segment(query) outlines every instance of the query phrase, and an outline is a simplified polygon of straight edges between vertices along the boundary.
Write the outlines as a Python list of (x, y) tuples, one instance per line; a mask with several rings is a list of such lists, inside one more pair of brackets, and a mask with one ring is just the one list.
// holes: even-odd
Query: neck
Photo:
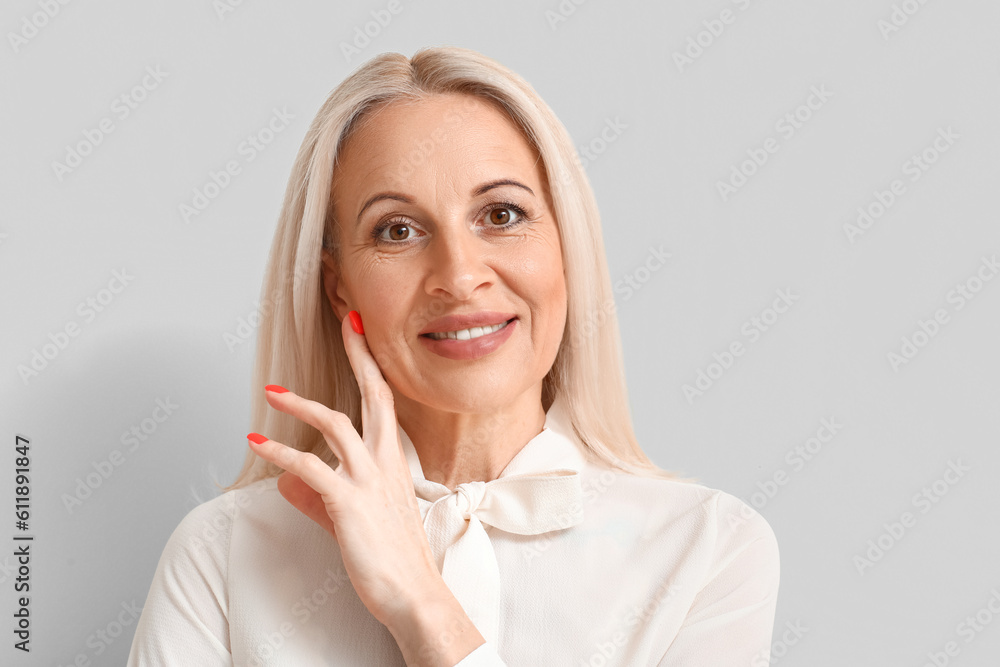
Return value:
[(526, 392), (509, 404), (489, 406), (469, 412), (457, 412), (426, 405), (396, 393), (395, 401), (397, 420), (410, 439), (418, 455), (426, 479), (453, 489), (459, 484), (472, 481), (490, 481), (495, 480), (521, 449), (542, 431), (545, 420), (540, 384), (534, 391)]

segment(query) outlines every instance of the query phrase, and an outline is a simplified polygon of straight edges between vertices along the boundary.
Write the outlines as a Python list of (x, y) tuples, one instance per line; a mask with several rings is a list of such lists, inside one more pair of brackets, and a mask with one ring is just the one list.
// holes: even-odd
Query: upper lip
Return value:
[(436, 319), (428, 323), (419, 335), (457, 331), (474, 327), (485, 327), (503, 323), (515, 317), (516, 315), (490, 311), (483, 311), (475, 313), (451, 315)]

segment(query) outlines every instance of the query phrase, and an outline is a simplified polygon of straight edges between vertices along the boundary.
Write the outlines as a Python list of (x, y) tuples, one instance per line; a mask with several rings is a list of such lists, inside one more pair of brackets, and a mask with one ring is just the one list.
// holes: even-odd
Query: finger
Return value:
[(328, 513), (322, 496), (300, 478), (292, 473), (287, 471), (278, 476), (277, 487), (282, 496), (292, 505), (301, 512), (326, 530), (336, 538), (335, 526)]
[(356, 333), (350, 323), (350, 317), (344, 317), (342, 323), (342, 333), (347, 354), (359, 386), (362, 402), (362, 422), (364, 434), (364, 441), (373, 447), (373, 453), (377, 458), (386, 452), (380, 451), (385, 444), (395, 443), (392, 453), (398, 448), (397, 424), (392, 391), (383, 376), (380, 368), (370, 349), (365, 335)]
[(274, 408), (301, 420), (319, 430), (330, 448), (346, 468), (348, 474), (354, 474), (369, 457), (364, 444), (349, 417), (331, 409), (321, 403), (307, 399), (279, 386), (268, 384), (265, 388), (266, 401)]
[(323, 497), (324, 503), (335, 502), (342, 492), (345, 481), (327, 464), (312, 453), (302, 452), (257, 434), (251, 434), (248, 438), (249, 446), (260, 457), (297, 476), (315, 491)]

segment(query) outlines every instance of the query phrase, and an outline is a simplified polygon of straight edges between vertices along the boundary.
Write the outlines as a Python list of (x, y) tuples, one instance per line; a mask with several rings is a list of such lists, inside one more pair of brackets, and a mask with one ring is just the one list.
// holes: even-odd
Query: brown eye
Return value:
[(410, 224), (407, 219), (399, 217), (376, 224), (371, 231), (374, 244), (384, 246), (404, 246), (424, 235), (419, 226)]
[(394, 224), (387, 228), (388, 233), (391, 240), (399, 241), (404, 240), (408, 237), (410, 230), (409, 226), (405, 224), (400, 223), (398, 224)]
[[(498, 207), (491, 210), (488, 216), (488, 221), (495, 226), (504, 226), (511, 222), (511, 213), (513, 209), (506, 207)], [(515, 210), (513, 214), (518, 215)]]

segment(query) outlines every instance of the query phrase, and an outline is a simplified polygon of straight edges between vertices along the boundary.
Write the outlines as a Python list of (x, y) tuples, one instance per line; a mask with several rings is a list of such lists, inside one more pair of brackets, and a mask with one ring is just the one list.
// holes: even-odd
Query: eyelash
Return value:
[[(490, 225), (491, 229), (506, 231), (527, 222), (531, 222), (526, 211), (520, 206), (512, 202), (504, 200), (500, 200), (489, 203), (480, 211), (480, 215), (491, 212), (496, 209), (509, 209), (517, 213), (517, 220), (500, 226)], [(400, 241), (389, 241), (381, 238), (381, 234), (390, 227), (397, 224), (408, 225), (406, 219), (393, 218), (377, 224), (372, 230), (371, 235), (377, 245), (401, 245), (409, 243), (412, 239)]]

